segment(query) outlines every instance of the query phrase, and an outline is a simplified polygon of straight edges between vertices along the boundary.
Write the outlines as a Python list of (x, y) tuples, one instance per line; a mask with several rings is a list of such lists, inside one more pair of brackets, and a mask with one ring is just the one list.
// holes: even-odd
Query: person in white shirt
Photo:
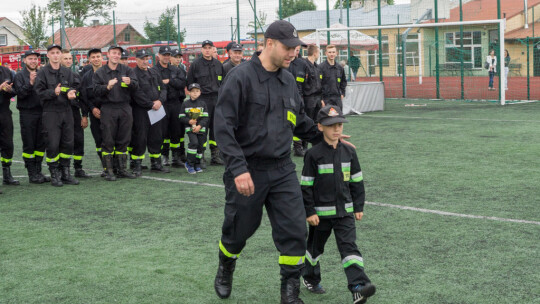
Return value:
[(488, 69), (489, 73), (489, 85), (488, 89), (491, 90), (495, 90), (493, 86), (493, 80), (496, 73), (497, 59), (497, 57), (495, 55), (495, 50), (492, 49), (486, 59), (486, 61), (489, 65)]

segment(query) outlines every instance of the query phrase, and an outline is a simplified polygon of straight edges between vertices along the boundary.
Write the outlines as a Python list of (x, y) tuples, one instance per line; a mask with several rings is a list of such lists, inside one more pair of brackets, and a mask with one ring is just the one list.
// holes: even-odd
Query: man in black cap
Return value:
[(172, 51), (171, 58), (171, 64), (177, 67), (186, 71), (186, 68), (183, 62), (183, 59), (181, 51), (179, 49), (175, 49)]
[(147, 145), (151, 164), (151, 170), (157, 172), (170, 173), (169, 169), (163, 167), (161, 157), (161, 147), (163, 142), (162, 131), (162, 125), (163, 119), (151, 125), (148, 114), (149, 110), (157, 111), (167, 99), (167, 88), (163, 83), (158, 71), (153, 69), (149, 69), (150, 54), (143, 49), (136, 52), (136, 62), (137, 66), (133, 69), (139, 83), (139, 87), (132, 97), (133, 128), (130, 146), (131, 150), (130, 155), (131, 155), (133, 174), (136, 176), (142, 176), (141, 163), (145, 156), (145, 152)]
[(126, 170), (127, 160), (127, 147), (131, 138), (131, 132), (133, 120), (132, 111), (130, 106), (131, 96), (138, 89), (138, 82), (133, 70), (126, 66), (119, 63), (123, 49), (119, 46), (113, 45), (109, 47), (108, 54), (109, 60), (107, 64), (96, 71), (93, 76), (94, 93), (96, 98), (102, 99), (101, 116), (101, 127), (103, 140), (102, 147), (102, 154), (106, 167), (106, 180), (113, 181), (116, 179), (113, 173), (113, 153), (118, 159), (118, 177), (136, 178)]
[(71, 184), (76, 185), (80, 183), (70, 175), (70, 162), (73, 152), (74, 142), (73, 115), (71, 107), (71, 102), (77, 98), (77, 89), (80, 85), (80, 80), (71, 70), (61, 65), (62, 52), (61, 46), (53, 44), (47, 48), (47, 56), (49, 60), (49, 64), (40, 69), (36, 78), (35, 89), (40, 99), (43, 106), (43, 113), (42, 120), (44, 128), (47, 134), (46, 162), (48, 163), (51, 176), (51, 184), (54, 186), (61, 186), (64, 184)]
[[(214, 109), (217, 101), (219, 88), (221, 85), (224, 75), (222, 64), (216, 59), (212, 57), (213, 42), (209, 40), (205, 40), (202, 44), (202, 56), (194, 60), (189, 69), (187, 79), (188, 85), (192, 83), (198, 83), (201, 87), (201, 95), (200, 99), (205, 102), (209, 113), (209, 132), (208, 130), (209, 140), (206, 142), (210, 145), (211, 155), (211, 164), (218, 165), (222, 165), (224, 164), (219, 153), (218, 147), (214, 137)], [(201, 168), (205, 170), (205, 162), (204, 157), (201, 161)]]
[(238, 65), (243, 62), (243, 47), (242, 45), (237, 43), (233, 43), (231, 46), (230, 50), (228, 51), (229, 57), (228, 61), (223, 64), (224, 75), (226, 76), (226, 75), (230, 70)]
[(16, 93), (13, 87), (13, 72), (8, 68), (0, 65), (0, 162), (2, 163), (3, 177), (3, 184), (8, 185), (19, 185), (19, 181), (13, 179), (10, 168), (12, 161), (14, 149), (13, 138), (13, 126), (12, 113), (9, 107), (11, 98), (15, 96)]
[(164, 103), (164, 108), (167, 116), (161, 122), (163, 133), (163, 143), (161, 152), (163, 159), (163, 165), (169, 166), (169, 150), (172, 150), (172, 167), (183, 167), (186, 157), (183, 143), (184, 133), (184, 129), (178, 117), (182, 101), (185, 97), (186, 75), (185, 71), (171, 64), (171, 55), (173, 50), (168, 46), (161, 46), (159, 50), (159, 63), (152, 68), (160, 75), (162, 79), (167, 92), (167, 97)]
[[(102, 53), (100, 49), (95, 48), (88, 51), (88, 55), (87, 56), (90, 63), (90, 69), (83, 75), (81, 83), (81, 100), (89, 111), (90, 123), (90, 129), (95, 143), (97, 155), (101, 161), (103, 169), (105, 166), (102, 156), (102, 145), (101, 116), (101, 112), (102, 98), (95, 98), (93, 80), (94, 73), (103, 66), (103, 60)], [(102, 177), (105, 177), (105, 172), (102, 172)]]
[(128, 66), (128, 52), (126, 50), (122, 50), (122, 53), (120, 59), (120, 64), (122, 64)]
[(281, 278), (281, 303), (292, 304), (304, 303), (299, 297), (299, 280), (304, 263), (306, 248), (305, 238), (306, 234), (305, 215), (301, 191), (295, 170), (295, 166), (290, 157), (290, 148), (293, 135), (312, 142), (318, 142), (323, 139), (312, 120), (305, 115), (295, 79), (286, 69), (295, 57), (295, 48), (302, 44), (293, 25), (286, 21), (280, 20), (271, 24), (265, 33), (265, 47), (260, 55), (255, 54), (252, 59), (230, 71), (224, 84), (221, 88), (215, 114), (216, 138), (226, 161), (226, 169), (223, 177), (226, 194), (225, 216), (222, 228), (222, 235), (219, 245), (219, 266), (215, 281), (215, 290), (220, 298), (226, 298), (230, 296), (236, 260), (248, 240), (259, 227), (265, 205), (272, 226), (274, 243), (280, 253), (279, 259)]
[(40, 184), (46, 182), (50, 182), (50, 179), (41, 173), (41, 168), (46, 146), (46, 141), (45, 134), (42, 123), (42, 114), (43, 110), (38, 96), (34, 88), (36, 80), (40, 54), (33, 50), (25, 51), (24, 58), (25, 67), (17, 73), (14, 80), (14, 87), (17, 93), (17, 108), (19, 111), (19, 117), (21, 137), (23, 144), (23, 151), (22, 156), (27, 170), (30, 183)]

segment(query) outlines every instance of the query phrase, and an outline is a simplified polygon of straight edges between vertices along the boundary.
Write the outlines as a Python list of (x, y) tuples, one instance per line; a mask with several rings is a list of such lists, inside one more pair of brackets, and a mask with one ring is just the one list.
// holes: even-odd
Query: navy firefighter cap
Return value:
[(333, 105), (328, 105), (324, 107), (318, 112), (317, 119), (319, 123), (325, 126), (329, 126), (338, 123), (347, 123), (348, 121), (343, 114), (341, 108), (337, 106)]

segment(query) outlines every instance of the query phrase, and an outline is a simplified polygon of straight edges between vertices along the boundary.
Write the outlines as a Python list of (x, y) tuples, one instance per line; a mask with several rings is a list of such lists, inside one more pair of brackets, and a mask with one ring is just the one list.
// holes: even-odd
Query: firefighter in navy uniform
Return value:
[(138, 82), (134, 73), (130, 68), (125, 65), (119, 63), (123, 49), (115, 45), (109, 46), (108, 55), (109, 59), (108, 63), (96, 71), (93, 76), (94, 95), (96, 99), (100, 99), (102, 102), (100, 113), (102, 136), (102, 156), (105, 162), (106, 180), (111, 181), (116, 180), (113, 170), (113, 153), (118, 159), (118, 177), (124, 178), (136, 178), (126, 170), (127, 160), (127, 147), (131, 138), (131, 132), (133, 120), (132, 111), (130, 104), (131, 98), (131, 94), (137, 90), (138, 86)]
[(343, 109), (342, 99), (345, 97), (347, 82), (344, 69), (335, 59), (337, 55), (336, 47), (333, 45), (327, 45), (326, 52), (327, 60), (319, 65), (319, 68), (322, 75), (322, 79), (321, 83), (322, 89), (323, 101), (325, 105), (336, 105)]
[(301, 190), (290, 155), (290, 148), (293, 134), (303, 139), (316, 143), (322, 140), (322, 136), (311, 119), (306, 116), (302, 109), (302, 103), (295, 80), (286, 69), (295, 55), (295, 47), (302, 44), (293, 25), (286, 21), (280, 20), (271, 24), (265, 33), (265, 47), (260, 55), (255, 54), (252, 59), (231, 70), (221, 88), (215, 114), (216, 138), (226, 161), (226, 169), (223, 177), (226, 193), (225, 215), (219, 247), (219, 265), (214, 285), (217, 295), (221, 298), (229, 298), (232, 288), (232, 280), (237, 258), (248, 240), (260, 225), (264, 205), (272, 225), (274, 242), (280, 254), (279, 260), (281, 277), (281, 303), (294, 304), (303, 303), (299, 296), (299, 279), (304, 266), (306, 226)]
[(233, 44), (226, 45), (228, 49), (230, 45), (230, 49), (227, 50), (229, 57), (226, 62), (223, 63), (224, 76), (226, 76), (229, 71), (240, 64), (245, 61), (243, 58), (243, 47), (241, 44), (235, 43), (231, 43)]
[(70, 162), (73, 152), (74, 141), (73, 118), (73, 114), (71, 108), (71, 102), (77, 98), (77, 89), (80, 85), (79, 78), (69, 69), (61, 65), (61, 46), (53, 44), (47, 48), (47, 56), (49, 59), (49, 64), (40, 69), (36, 78), (35, 89), (43, 105), (43, 113), (42, 120), (44, 128), (47, 134), (47, 140), (46, 159), (51, 175), (51, 184), (54, 186), (61, 186), (64, 184), (70, 184), (77, 185), (80, 183), (70, 175)]
[[(159, 62), (152, 68), (160, 75), (167, 93), (166, 98), (163, 104), (166, 113), (166, 117), (161, 122), (163, 138), (163, 147), (161, 153), (163, 160), (163, 165), (168, 166), (172, 164), (173, 167), (182, 167), (185, 160), (185, 153), (183, 146), (184, 129), (178, 117), (181, 105), (185, 97), (186, 75), (185, 71), (171, 64), (171, 57), (173, 50), (168, 46), (161, 46), (159, 50)], [(172, 153), (172, 162), (169, 164), (169, 148)]]
[(157, 70), (149, 69), (149, 64), (150, 54), (143, 50), (136, 51), (136, 62), (137, 66), (133, 68), (139, 84), (137, 91), (132, 96), (132, 102), (133, 124), (131, 141), (130, 145), (133, 174), (136, 176), (142, 176), (142, 170), (141, 163), (145, 156), (146, 147), (148, 147), (148, 151), (151, 162), (151, 170), (157, 172), (170, 173), (169, 169), (163, 167), (161, 157), (161, 147), (163, 142), (162, 129), (162, 125), (163, 119), (151, 125), (148, 114), (149, 110), (158, 110), (166, 100), (167, 96), (167, 90)]
[(0, 162), (2, 163), (3, 179), (3, 185), (20, 185), (19, 181), (14, 179), (11, 173), (11, 167), (14, 150), (13, 137), (13, 126), (12, 113), (10, 109), (10, 99), (16, 95), (15, 91), (13, 87), (13, 73), (6, 67), (0, 66)]
[(23, 144), (23, 152), (22, 154), (28, 174), (30, 183), (40, 184), (46, 182), (50, 182), (50, 179), (41, 173), (42, 162), (45, 154), (46, 140), (42, 122), (42, 114), (43, 110), (38, 96), (34, 88), (37, 75), (37, 69), (39, 62), (39, 53), (33, 50), (25, 51), (24, 58), (25, 67), (17, 73), (14, 80), (14, 87), (17, 93), (17, 108), (19, 111), (19, 120), (21, 133), (21, 137)]
[(122, 49), (122, 52), (119, 63), (124, 65), (127, 66), (128, 66), (128, 57), (129, 59), (128, 52), (126, 50)]
[[(88, 127), (88, 113), (89, 111), (85, 103), (81, 101), (80, 95), (72, 101), (71, 105), (74, 123), (74, 142), (73, 161), (75, 172), (75, 177), (80, 178), (90, 178), (83, 169), (82, 162), (84, 155), (84, 129)], [(61, 64), (65, 67), (71, 70), (73, 63), (73, 55), (67, 50), (62, 50), (62, 57)], [(82, 83), (80, 75), (74, 72), (75, 76), (79, 78), (79, 82)], [(80, 92), (80, 87), (76, 89)]]
[[(303, 97), (305, 110), (306, 114), (316, 122), (317, 120), (317, 114), (321, 107), (322, 94), (321, 85), (322, 74), (321, 74), (317, 63), (316, 62), (319, 57), (319, 48), (315, 45), (309, 45), (307, 49), (308, 57), (303, 60), (308, 68), (303, 91)], [(304, 151), (306, 151), (308, 146), (304, 142)]]
[[(302, 46), (298, 46), (295, 50), (296, 57), (291, 63), (288, 70), (293, 76), (295, 78), (300, 96), (303, 97), (303, 92), (305, 88), (305, 84), (306, 84), (305, 80), (307, 76), (308, 70), (307, 64), (305, 62), (301, 57), (300, 52)], [(304, 149), (305, 144), (307, 149), (307, 142), (302, 142), (299, 138), (295, 137), (293, 139), (293, 151), (295, 156), (303, 156), (305, 152)]]
[[(216, 59), (212, 57), (212, 50), (214, 46), (212, 41), (206, 40), (202, 42), (202, 56), (194, 60), (189, 69), (187, 77), (187, 84), (198, 83), (201, 87), (201, 95), (200, 99), (207, 105), (209, 116), (208, 137), (207, 145), (210, 145), (211, 155), (211, 165), (222, 165), (224, 164), (219, 153), (218, 145), (214, 137), (214, 111), (218, 97), (218, 91), (224, 76), (222, 64)], [(204, 155), (201, 164), (201, 168), (205, 169)]]

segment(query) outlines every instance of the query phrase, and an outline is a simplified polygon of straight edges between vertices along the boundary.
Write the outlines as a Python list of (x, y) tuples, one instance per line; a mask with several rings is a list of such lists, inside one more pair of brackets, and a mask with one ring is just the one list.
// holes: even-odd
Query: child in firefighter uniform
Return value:
[(319, 260), (324, 251), (324, 247), (333, 229), (348, 283), (348, 287), (352, 294), (354, 303), (365, 303), (367, 299), (375, 293), (375, 287), (364, 272), (363, 258), (356, 245), (356, 237), (355, 220), (362, 220), (365, 195), (362, 173), (356, 153), (352, 147), (342, 144), (339, 139), (343, 131), (343, 123), (348, 122), (343, 115), (340, 108), (334, 105), (330, 105), (321, 109), (318, 114), (318, 129), (323, 132), (324, 140), (309, 150), (305, 156), (301, 180), (301, 185), (307, 220), (309, 224), (309, 233), (307, 242), (306, 263), (303, 273), (303, 283), (310, 292), (321, 294), (326, 292), (320, 284), (321, 277)]
[(191, 174), (200, 173), (204, 170), (201, 169), (201, 161), (204, 151), (204, 147), (206, 136), (206, 130), (208, 122), (208, 111), (205, 102), (199, 98), (201, 94), (201, 86), (197, 83), (191, 83), (188, 88), (190, 99), (183, 103), (180, 112), (179, 117), (181, 121), (186, 127), (185, 131), (189, 139), (189, 143), (187, 151), (187, 161), (185, 164), (186, 170)]

